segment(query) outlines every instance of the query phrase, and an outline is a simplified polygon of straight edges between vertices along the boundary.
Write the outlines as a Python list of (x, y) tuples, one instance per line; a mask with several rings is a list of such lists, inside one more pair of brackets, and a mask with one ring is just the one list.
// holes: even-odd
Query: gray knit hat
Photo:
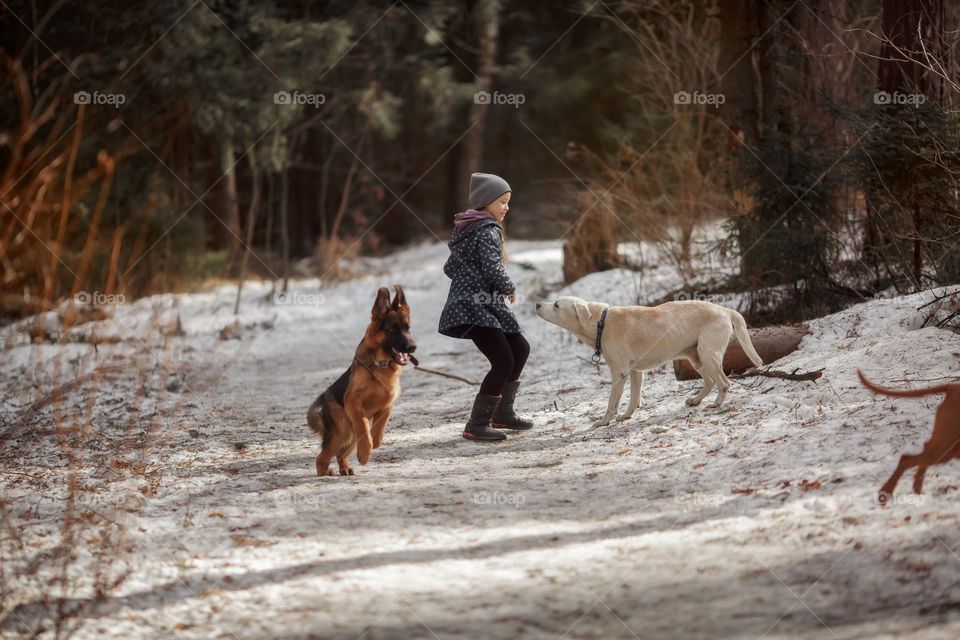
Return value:
[(480, 209), (488, 205), (505, 193), (512, 191), (508, 183), (502, 178), (493, 174), (483, 173), (472, 173), (470, 181), (470, 189), (469, 200), (473, 208)]

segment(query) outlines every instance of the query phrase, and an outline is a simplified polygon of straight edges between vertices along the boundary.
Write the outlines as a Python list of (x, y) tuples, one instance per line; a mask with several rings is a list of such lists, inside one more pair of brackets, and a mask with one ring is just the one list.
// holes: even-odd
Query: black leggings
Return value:
[(518, 380), (526, 362), (530, 349), (529, 344), (521, 333), (506, 333), (497, 328), (473, 326), (463, 332), (463, 336), (472, 340), (484, 356), (489, 360), (491, 367), (484, 379), (480, 388), (480, 393), (493, 396), (500, 395), (507, 381)]

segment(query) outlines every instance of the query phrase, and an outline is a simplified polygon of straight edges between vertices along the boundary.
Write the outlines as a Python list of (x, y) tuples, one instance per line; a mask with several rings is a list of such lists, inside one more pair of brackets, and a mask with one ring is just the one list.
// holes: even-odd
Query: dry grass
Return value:
[[(47, 337), (31, 340), (29, 360), (18, 379), (4, 381), (5, 408), (0, 415), (0, 630), (24, 637), (66, 638), (107, 608), (136, 567), (133, 557), (143, 534), (130, 527), (151, 504), (165, 473), (159, 453), (187, 434), (185, 410), (191, 399), (211, 388), (246, 353), (251, 341), (241, 341), (231, 359), (216, 366), (193, 366), (182, 343), (182, 332), (169, 316), (176, 310), (156, 308), (131, 337), (104, 341), (102, 332), (120, 319), (112, 317), (38, 330), (42, 335), (57, 337), (53, 345)], [(42, 314), (20, 324), (56, 323), (56, 316)], [(76, 343), (77, 335), (85, 335), (85, 342)]]
[[(99, 151), (94, 165), (83, 171), (77, 164), (86, 122), (86, 105), (70, 103), (72, 86), (67, 72), (44, 95), (45, 103), (35, 104), (28, 75), (20, 61), (0, 52), (0, 61), (9, 77), (20, 108), (20, 123), (0, 135), (0, 144), (7, 148), (10, 160), (0, 177), (0, 293), (7, 314), (16, 317), (51, 309), (57, 301), (81, 291), (96, 291), (113, 294), (118, 286), (116, 265), (123, 236), (122, 231), (108, 232), (101, 228), (102, 216), (114, 175), (116, 159), (105, 151)], [(93, 273), (92, 261), (105, 255), (111, 258), (111, 270), (104, 283)], [(82, 220), (75, 220), (79, 204), (93, 199), (93, 204)]]
[[(720, 75), (717, 69), (719, 23), (716, 17), (718, 6), (714, 1), (698, 9), (662, 0), (642, 0), (616, 4), (617, 17), (606, 11), (595, 11), (596, 17), (611, 21), (637, 44), (638, 54), (632, 75), (623, 83), (636, 97), (636, 109), (631, 115), (634, 129), (643, 143), (621, 139), (615, 156), (601, 156), (585, 148), (580, 151), (593, 168), (596, 176), (583, 193), (591, 204), (584, 208), (602, 209), (618, 221), (623, 241), (650, 241), (660, 243), (682, 274), (689, 274), (692, 232), (698, 224), (730, 213), (733, 209), (722, 168), (732, 134), (718, 117), (719, 111), (710, 105), (675, 104), (674, 94), (680, 91), (710, 93), (720, 92)], [(587, 253), (594, 250), (590, 242), (570, 244), (571, 263), (591, 263)], [(604, 222), (590, 223), (605, 228)]]

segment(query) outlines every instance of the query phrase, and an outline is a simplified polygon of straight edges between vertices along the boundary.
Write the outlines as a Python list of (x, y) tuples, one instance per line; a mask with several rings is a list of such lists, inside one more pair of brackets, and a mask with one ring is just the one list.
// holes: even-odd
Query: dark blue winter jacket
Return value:
[(439, 321), (439, 332), (450, 337), (462, 338), (462, 327), (469, 326), (498, 328), (507, 333), (521, 333), (521, 328), (504, 298), (515, 292), (515, 286), (506, 272), (501, 257), (503, 237), (499, 227), (494, 220), (481, 220), (462, 230), (455, 229), (448, 244), (451, 254), (444, 266), (444, 273), (452, 280), (448, 296)]

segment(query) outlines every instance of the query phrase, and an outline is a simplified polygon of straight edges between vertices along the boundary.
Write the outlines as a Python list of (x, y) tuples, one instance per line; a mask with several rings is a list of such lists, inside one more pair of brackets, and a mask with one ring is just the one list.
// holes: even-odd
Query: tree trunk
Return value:
[(282, 245), (283, 273), (283, 281), (282, 292), (287, 292), (289, 279), (290, 267), (290, 252), (288, 220), (289, 182), (288, 173), (289, 169), (285, 166), (281, 172), (281, 202), (280, 209)]
[[(476, 71), (474, 86), (477, 94), (483, 92), (490, 93), (499, 31), (499, 22), (500, 0), (478, 0), (471, 13), (472, 31), (476, 38), (479, 50), (475, 67)], [(461, 142), (459, 189), (460, 197), (465, 198), (469, 192), (469, 174), (483, 170), (483, 141), (486, 112), (492, 106), (487, 102), (478, 102), (475, 98), (468, 106), (468, 126), (476, 123)]]
[(328, 234), (327, 232), (328, 226), (326, 211), (326, 204), (327, 200), (330, 170), (337, 151), (338, 145), (334, 144), (330, 148), (329, 152), (323, 163), (319, 201), (320, 211), (321, 233), (321, 238), (327, 238)]
[[(720, 0), (720, 13), (721, 27), (719, 65), (722, 72), (722, 90), (726, 100), (724, 107), (724, 117), (733, 137), (737, 142), (733, 147), (740, 153), (752, 153), (742, 147), (747, 146), (755, 153), (761, 142), (761, 109), (759, 79), (753, 66), (756, 54), (754, 39), (762, 33), (757, 24), (755, 0)], [(748, 284), (759, 280), (764, 270), (763, 265), (749, 258), (762, 252), (751, 253), (756, 235), (747, 211), (737, 211), (736, 222), (741, 245), (740, 275)]]
[(839, 138), (841, 131), (838, 120), (823, 104), (824, 97), (840, 102), (856, 100), (855, 83), (850, 82), (851, 70), (859, 64), (842, 56), (845, 46), (838, 34), (843, 33), (847, 19), (847, 0), (805, 0), (806, 10), (802, 10), (795, 15), (798, 34), (790, 43), (802, 52), (801, 82), (795, 85), (798, 97), (794, 107), (796, 122), (803, 122), (806, 130), (818, 133), (831, 142)]
[(324, 238), (325, 241), (335, 241), (338, 235), (341, 224), (347, 209), (352, 183), (358, 168), (360, 151), (363, 147), (362, 142), (358, 147), (358, 151), (353, 157), (344, 183), (339, 206), (335, 217), (330, 229), (329, 237)]
[(235, 167), (235, 153), (233, 140), (226, 138), (221, 141), (221, 153), (220, 162), (221, 172), (224, 177), (221, 206), (221, 223), (218, 227), (221, 248), (229, 248), (231, 261), (235, 258), (240, 248), (240, 239), (241, 233), (239, 217), (237, 187)]
[(249, 257), (252, 250), (253, 235), (260, 194), (260, 176), (256, 161), (255, 151), (252, 147), (247, 155), (250, 166), (251, 176), (251, 199), (248, 212), (246, 236), (238, 282), (237, 295), (233, 314), (237, 315), (241, 299), (242, 287), (246, 274)]
[[(772, 132), (790, 132), (790, 117), (784, 106), (777, 101), (778, 85), (776, 44), (778, 36), (766, 0), (720, 0), (721, 37), (720, 63), (723, 91), (726, 98), (725, 118), (734, 138), (743, 142), (734, 147), (750, 162), (755, 161), (754, 154), (761, 158), (776, 151), (765, 147), (778, 143)], [(763, 287), (780, 274), (780, 256), (774, 255), (761, 244), (764, 236), (783, 212), (762, 210), (754, 206), (750, 211), (739, 211), (736, 220), (741, 247), (740, 275), (750, 288)]]
[[(922, 35), (924, 45), (931, 54), (938, 55), (942, 48), (942, 29), (945, 15), (943, 0), (884, 0), (881, 27), (882, 42), (878, 64), (878, 90), (890, 92), (903, 91), (913, 87), (922, 92), (928, 89), (928, 74), (925, 69), (926, 62), (918, 36)], [(897, 105), (890, 104), (891, 109)]]
[(758, 35), (753, 6), (755, 0), (720, 0), (720, 21), (721, 19), (719, 66), (723, 73), (722, 88), (726, 101), (724, 105), (726, 125), (747, 145), (754, 147), (759, 143), (760, 136), (759, 125), (760, 121), (753, 65), (753, 39)]
[(265, 248), (265, 254), (269, 257), (271, 255), (274, 211), (274, 174), (268, 171), (267, 176), (266, 220), (265, 225), (265, 238), (264, 242)]
[[(882, 41), (878, 64), (877, 94), (891, 97), (882, 107), (884, 111), (912, 121), (917, 129), (923, 123), (918, 122), (911, 105), (898, 103), (894, 96), (916, 91), (924, 95), (927, 101), (939, 100), (943, 97), (944, 83), (926, 68), (929, 63), (923, 50), (940, 60), (944, 59), (946, 43), (942, 33), (946, 18), (944, 0), (884, 0), (881, 27)], [(925, 213), (918, 203), (912, 202), (910, 194), (900, 192), (892, 194), (897, 206), (910, 211), (912, 229), (903, 231), (912, 243), (912, 258), (908, 267), (918, 291), (921, 287), (923, 257), (926, 248), (923, 239), (926, 232)], [(864, 252), (866, 258), (875, 262), (884, 259), (885, 246), (894, 243), (903, 248), (902, 238), (890, 237), (878, 230), (890, 227), (880, 217), (884, 214), (875, 207), (868, 207)], [(882, 192), (866, 194), (869, 201), (886, 199), (886, 195)]]

